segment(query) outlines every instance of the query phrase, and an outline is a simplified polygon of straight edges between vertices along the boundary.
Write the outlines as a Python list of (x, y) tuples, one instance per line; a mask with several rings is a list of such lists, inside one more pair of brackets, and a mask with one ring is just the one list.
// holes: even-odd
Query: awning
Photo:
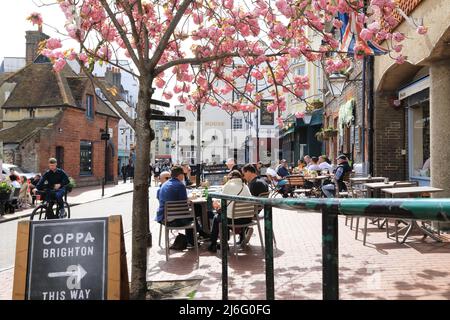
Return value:
[(321, 125), (323, 120), (323, 110), (322, 108), (320, 109), (313, 111), (311, 120), (310, 124), (307, 125), (302, 118), (297, 119), (296, 122), (296, 126), (299, 127), (304, 127), (317, 125)]
[(295, 128), (293, 127), (289, 129), (285, 132), (280, 135), (280, 137), (283, 137), (294, 132), (295, 130)]
[(171, 155), (157, 155), (156, 154), (155, 159), (171, 159)]
[(315, 110), (312, 115), (312, 120), (311, 118), (310, 126), (317, 125), (321, 125), (323, 120), (323, 110), (321, 109), (317, 110)]

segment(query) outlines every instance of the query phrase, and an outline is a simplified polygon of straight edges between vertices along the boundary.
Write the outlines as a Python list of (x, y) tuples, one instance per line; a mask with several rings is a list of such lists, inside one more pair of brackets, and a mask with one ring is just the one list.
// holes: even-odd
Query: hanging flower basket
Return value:
[(316, 139), (319, 141), (329, 140), (331, 138), (337, 136), (338, 130), (335, 129), (330, 127), (331, 128), (327, 128), (323, 129), (323, 128), (315, 134)]
[(325, 129), (323, 133), (324, 137), (324, 139), (328, 139), (334, 137), (336, 137), (338, 132), (339, 131), (333, 128), (327, 128), (329, 129)]
[(310, 102), (309, 103), (306, 108), (308, 111), (312, 111), (317, 110), (323, 107), (323, 102), (320, 100), (317, 99)]

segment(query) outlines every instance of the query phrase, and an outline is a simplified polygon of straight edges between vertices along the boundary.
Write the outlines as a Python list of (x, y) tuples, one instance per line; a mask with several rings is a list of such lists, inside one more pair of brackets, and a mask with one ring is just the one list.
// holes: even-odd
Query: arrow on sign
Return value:
[(48, 277), (50, 278), (63, 277), (68, 277), (67, 281), (67, 285), (68, 289), (81, 289), (80, 283), (82, 278), (84, 278), (87, 273), (85, 269), (80, 265), (70, 265), (65, 272), (58, 272), (48, 273)]

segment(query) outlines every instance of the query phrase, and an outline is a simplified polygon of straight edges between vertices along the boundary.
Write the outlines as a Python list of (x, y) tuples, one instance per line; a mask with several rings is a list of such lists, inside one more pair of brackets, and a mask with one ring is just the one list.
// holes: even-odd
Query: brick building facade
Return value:
[[(76, 180), (78, 186), (93, 185), (100, 184), (105, 174), (105, 147), (106, 149), (107, 181), (117, 182), (118, 170), (118, 124), (120, 117), (101, 99), (97, 95), (93, 85), (86, 76), (76, 74), (68, 65), (59, 73), (54, 72), (51, 64), (44, 57), (38, 56), (33, 63), (28, 64), (22, 69), (4, 79), (0, 87), (8, 87), (7, 98), (1, 107), (3, 116), (3, 128), (0, 132), (0, 139), (3, 143), (3, 158), (5, 163), (13, 163), (33, 172), (45, 172), (49, 158), (54, 157), (58, 159), (59, 166), (63, 168), (70, 176)], [(106, 143), (101, 138), (101, 134), (105, 132), (107, 126), (111, 139)]]

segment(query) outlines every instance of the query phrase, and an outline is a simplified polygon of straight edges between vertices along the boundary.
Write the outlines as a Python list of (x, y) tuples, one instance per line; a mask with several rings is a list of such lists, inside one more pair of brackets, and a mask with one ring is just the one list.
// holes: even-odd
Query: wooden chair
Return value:
[[(199, 253), (197, 235), (196, 225), (195, 220), (196, 219), (195, 214), (192, 203), (187, 200), (181, 200), (179, 201), (166, 201), (164, 209), (164, 221), (171, 221), (188, 218), (192, 219), (192, 223), (184, 226), (178, 227), (174, 227), (165, 225), (165, 241), (166, 261), (168, 261), (169, 255), (169, 230), (178, 230), (193, 229), (194, 237), (194, 245), (196, 250), (197, 258), (197, 267), (199, 263)], [(160, 225), (159, 245), (161, 245), (161, 240), (162, 228), (163, 224)]]
[(276, 196), (278, 193), (277, 183), (278, 183), (277, 179), (271, 176), (272, 175), (267, 175), (266, 177), (269, 187), (269, 196), (267, 197), (271, 198), (276, 197)]
[[(256, 225), (258, 229), (259, 236), (263, 253), (264, 253), (264, 246), (261, 229), (258, 217), (258, 206), (251, 203), (244, 202), (240, 201), (234, 201), (231, 203), (232, 215), (232, 219), (231, 217), (232, 222), (230, 226), (233, 234), (234, 254), (237, 258), (236, 232), (236, 229), (239, 228), (250, 227)], [(248, 223), (242, 224), (236, 224), (235, 220), (243, 217), (252, 217), (252, 221)]]
[(303, 176), (297, 175), (291, 175), (293, 176), (288, 176), (285, 178), (287, 182), (286, 186), (290, 188), (291, 192), (290, 192), (292, 197), (294, 194), (301, 193), (310, 194), (312, 189), (308, 188), (305, 188), (305, 179)]

